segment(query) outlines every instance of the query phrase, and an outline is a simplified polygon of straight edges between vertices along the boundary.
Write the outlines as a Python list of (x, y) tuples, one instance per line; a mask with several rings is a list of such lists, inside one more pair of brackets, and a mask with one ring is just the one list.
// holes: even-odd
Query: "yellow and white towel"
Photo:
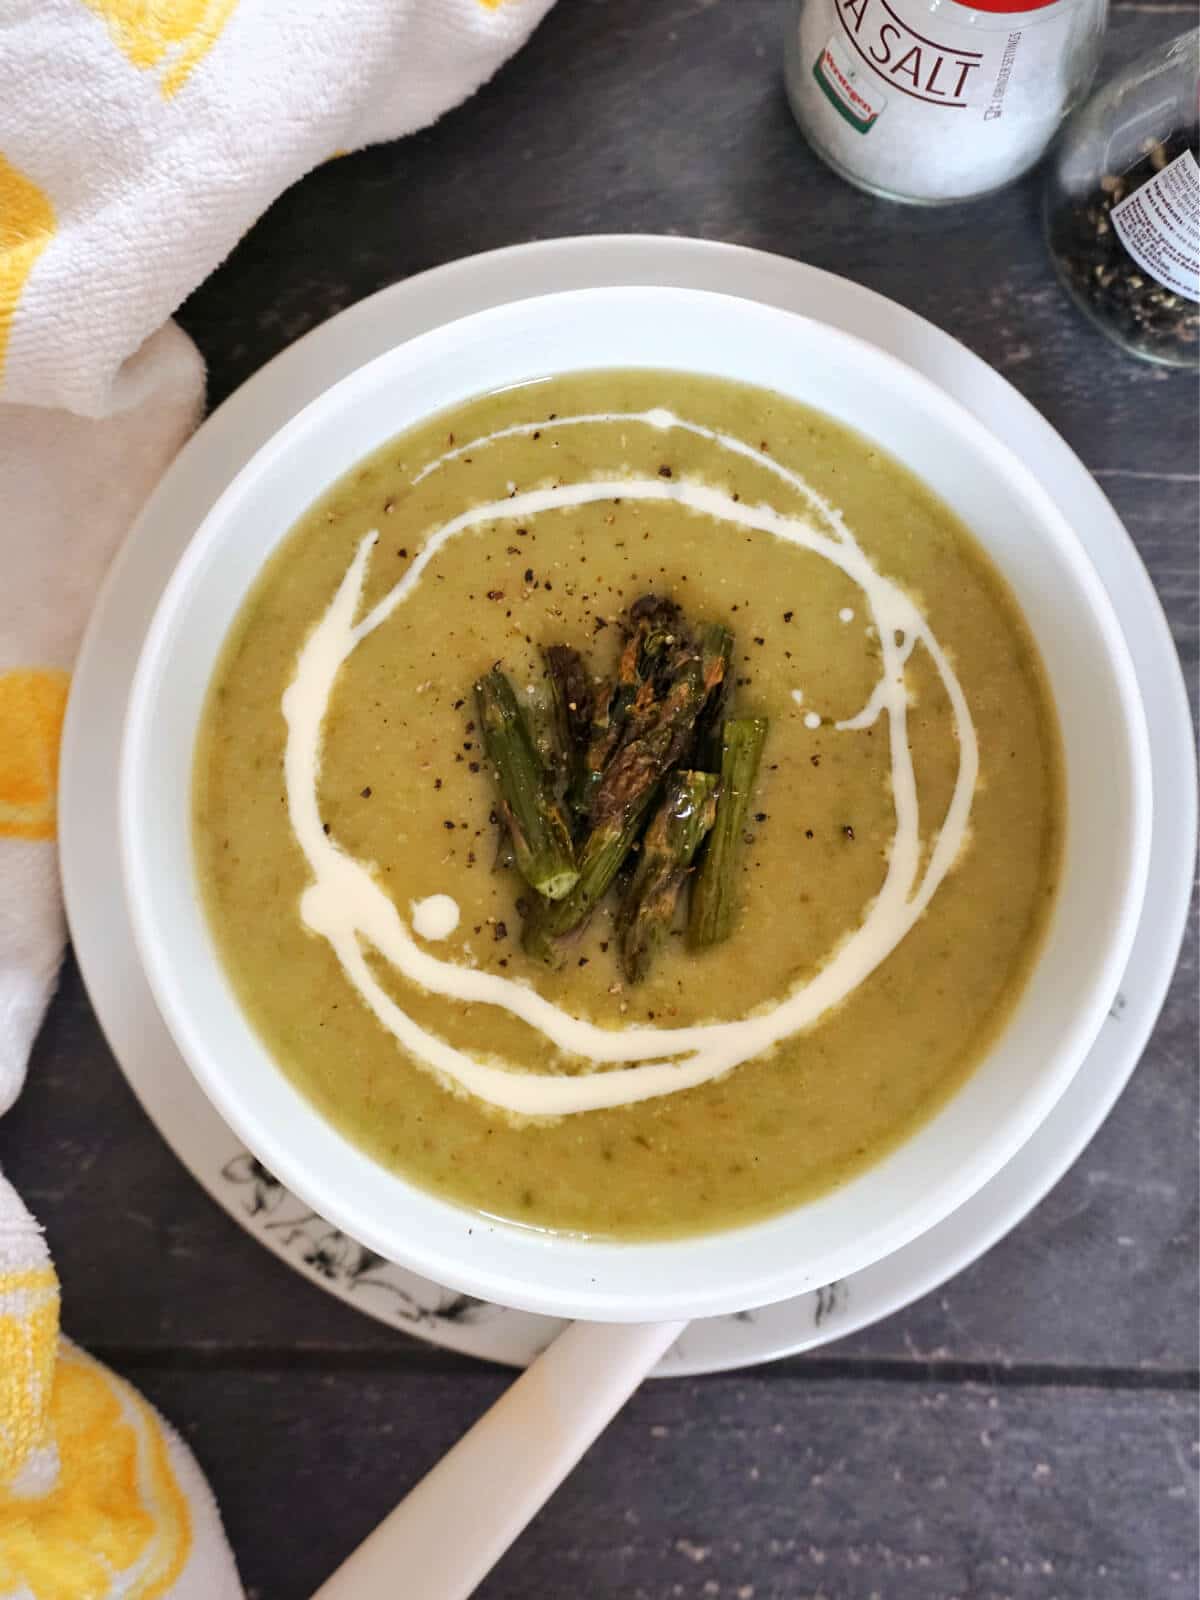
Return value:
[[(30, 1047), (54, 985), (64, 938), (54, 839), (57, 750), (71, 666), (90, 603), (117, 543), (203, 408), (203, 364), (170, 315), (284, 188), (330, 156), (420, 128), (474, 91), (526, 37), (553, 0), (4, 0), (0, 7), (0, 1114), (19, 1093)], [(221, 1600), (241, 1593), (210, 1496), (186, 1448), (129, 1387), (59, 1338), (57, 1281), (39, 1232), (10, 1186), (0, 1177), (0, 1600)]]
[(211, 1492), (190, 1452), (175, 1433), (134, 1389), (58, 1334), (58, 1283), (43, 1240), (13, 1189), (0, 1176), (0, 1594), (8, 1600), (132, 1600), (136, 1597), (169, 1597), (173, 1600), (239, 1600), (242, 1590)]

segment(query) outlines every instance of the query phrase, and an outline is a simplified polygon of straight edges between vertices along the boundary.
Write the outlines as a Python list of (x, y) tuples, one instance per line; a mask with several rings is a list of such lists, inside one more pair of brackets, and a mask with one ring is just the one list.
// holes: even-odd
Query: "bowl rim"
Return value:
[[(1074, 1074), (1100, 1027), (1127, 960), (1144, 894), (1149, 860), (1150, 774), (1148, 733), (1128, 647), (1100, 579), (1068, 521), (1017, 454), (932, 381), (874, 344), (809, 317), (722, 292), (630, 285), (565, 291), (512, 301), (445, 322), (371, 359), (315, 398), (266, 441), (227, 485), (193, 534), (158, 603), (139, 656), (122, 731), (118, 788), (121, 864), (136, 943), (155, 1001), (190, 1070), (230, 1126), (281, 1180), (329, 1221), (372, 1249), (458, 1291), (541, 1314), (619, 1320), (716, 1315), (766, 1305), (858, 1270), (937, 1224), (999, 1170), (1040, 1124)], [(1117, 721), (1127, 756), (1130, 810), (1118, 916), (1103, 960), (1087, 984), (1089, 1002), (1064, 1025), (1052, 1060), (1008, 1119), (1013, 1126), (937, 1187), (938, 1202), (914, 1202), (869, 1235), (871, 1242), (824, 1252), (820, 1271), (781, 1259), (749, 1283), (711, 1285), (645, 1294), (576, 1287), (568, 1292), (491, 1268), (478, 1244), (451, 1258), (412, 1231), (383, 1226), (339, 1190), (332, 1175), (312, 1172), (242, 1096), (205, 1046), (152, 913), (153, 895), (141, 855), (139, 775), (149, 770), (145, 734), (153, 696), (168, 657), (174, 624), (198, 568), (236, 525), (239, 504), (297, 443), (340, 412), (350, 398), (387, 382), (394, 366), (412, 362), (444, 341), (543, 306), (577, 302), (594, 313), (598, 301), (617, 307), (629, 297), (695, 302), (769, 324), (805, 325), (812, 336), (920, 394), (926, 406), (996, 464), (1036, 507), (1098, 632), (1116, 684), (1121, 714)], [(621, 1242), (545, 1234), (536, 1239), (531, 1262), (565, 1246), (603, 1252), (692, 1256), (700, 1273), (706, 1247), (717, 1241), (784, 1230), (804, 1205), (743, 1226), (678, 1239)], [(330, 1137), (383, 1174), (417, 1211), (427, 1207), (475, 1224), (470, 1234), (499, 1230), (529, 1236), (529, 1231), (471, 1212), (374, 1163), (310, 1106)], [(560, 370), (594, 370), (594, 361)]]

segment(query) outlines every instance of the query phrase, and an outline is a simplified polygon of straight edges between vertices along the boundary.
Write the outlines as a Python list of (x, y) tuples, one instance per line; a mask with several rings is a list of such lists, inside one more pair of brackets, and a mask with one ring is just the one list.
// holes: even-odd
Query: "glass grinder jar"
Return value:
[(1098, 58), (1107, 14), (1107, 0), (867, 0), (794, 0), (788, 11), (785, 72), (790, 104), (807, 141), (829, 166), (857, 186), (890, 199), (933, 205), (975, 198), (1015, 180), (1040, 158), (1068, 111), (1089, 87)]
[(1200, 361), (1200, 166), (1197, 161), (1200, 114), (1200, 32), (1198, 28), (1137, 59), (1082, 107), (1065, 129), (1049, 171), (1044, 200), (1047, 240), (1059, 277), (1076, 303), (1108, 335), (1130, 352), (1164, 365), (1195, 367)]

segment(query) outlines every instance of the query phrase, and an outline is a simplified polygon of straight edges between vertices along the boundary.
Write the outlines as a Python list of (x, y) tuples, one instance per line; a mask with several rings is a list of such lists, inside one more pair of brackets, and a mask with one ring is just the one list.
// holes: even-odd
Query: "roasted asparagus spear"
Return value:
[(714, 657), (719, 657), (723, 666), (720, 680), (711, 691), (697, 722), (693, 763), (698, 770), (720, 773), (722, 750), (722, 729), (733, 689), (733, 635), (723, 624), (705, 622), (696, 632), (702, 660), (710, 663)]
[(637, 866), (618, 917), (623, 971), (630, 982), (637, 983), (646, 975), (657, 951), (668, 933), (695, 855), (712, 826), (716, 817), (719, 779), (709, 772), (677, 770), (665, 780), (660, 800), (643, 838)]
[(593, 699), (589, 740), (584, 761), (581, 804), (586, 815), (590, 810), (606, 768), (626, 735), (629, 716), (638, 703), (657, 698), (665, 680), (669, 680), (671, 662), (686, 641), (682, 614), (674, 602), (646, 594), (629, 609), (630, 627), (619, 661), (615, 683), (602, 686)]
[(545, 765), (539, 755), (529, 725), (509, 681), (498, 668), (493, 668), (474, 686), (481, 737), (497, 793), (499, 811), (511, 837), (516, 866), (525, 880), (539, 895), (556, 901), (569, 894), (579, 878), (567, 823), (561, 804), (553, 793)]
[(731, 934), (736, 911), (736, 871), (748, 810), (768, 727), (766, 718), (734, 718), (724, 722), (721, 767), (721, 789), (714, 823), (702, 862), (691, 885), (688, 943), (695, 948), (719, 943)]
[(563, 645), (552, 645), (544, 650), (543, 657), (555, 715), (559, 745), (563, 754), (563, 770), (560, 776), (560, 789), (571, 817), (580, 821), (586, 810), (586, 757), (592, 729), (594, 691), (583, 658), (577, 650)]

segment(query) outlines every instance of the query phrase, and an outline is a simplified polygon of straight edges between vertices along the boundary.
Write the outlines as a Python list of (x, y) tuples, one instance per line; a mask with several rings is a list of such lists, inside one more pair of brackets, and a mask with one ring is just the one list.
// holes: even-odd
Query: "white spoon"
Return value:
[(602, 1324), (578, 1322), (568, 1327), (537, 1359), (316, 1592), (312, 1600), (395, 1600), (406, 1593), (427, 1600), (466, 1600), (686, 1326), (683, 1322), (648, 1324)]

